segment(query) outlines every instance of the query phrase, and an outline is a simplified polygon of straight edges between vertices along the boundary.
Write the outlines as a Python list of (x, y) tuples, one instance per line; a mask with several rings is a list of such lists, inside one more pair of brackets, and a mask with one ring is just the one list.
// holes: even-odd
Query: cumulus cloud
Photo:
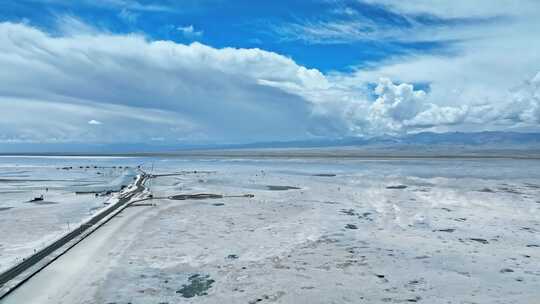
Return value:
[(415, 90), (413, 85), (404, 83), (396, 84), (387, 78), (381, 78), (372, 93), (376, 95), (375, 101), (371, 102), (360, 96), (353, 97), (349, 95), (345, 95), (350, 99), (344, 98), (340, 102), (322, 103), (317, 104), (320, 108), (315, 113), (322, 116), (328, 116), (338, 118), (346, 125), (350, 135), (362, 134), (367, 135), (394, 134), (402, 134), (408, 132), (436, 126), (445, 126), (458, 124), (464, 121), (467, 117), (469, 110), (467, 106), (453, 107), (448, 106), (442, 107), (427, 101), (427, 93), (422, 90)]
[[(540, 21), (535, 14), (540, 8), (540, 1), (500, 1), (494, 6), (491, 1), (469, 1), (461, 0), (449, 2), (420, 0), (408, 1), (383, 0), (376, 3), (403, 17), (429, 16), (443, 22), (443, 26), (424, 25), (418, 33), (396, 33), (395, 40), (405, 39), (415, 41), (443, 41), (451, 52), (437, 53), (413, 53), (392, 57), (372, 65), (369, 69), (359, 69), (353, 74), (344, 74), (341, 80), (348, 83), (374, 82), (381, 77), (387, 77), (399, 83), (428, 83), (430, 88), (428, 101), (441, 107), (450, 106), (454, 107), (467, 106), (469, 112), (467, 120), (484, 120), (485, 127), (495, 128), (505, 120), (511, 121), (510, 117), (504, 118), (504, 111), (516, 112), (505, 106), (516, 97), (509, 93), (536, 74), (540, 68), (540, 40), (531, 38), (540, 30)], [(482, 108), (482, 115), (474, 108)], [(365, 2), (374, 3), (375, 1), (366, 0)], [(523, 99), (531, 98), (530, 94)]]
[(432, 103), (426, 102), (426, 93), (422, 90), (414, 90), (413, 85), (404, 83), (397, 85), (392, 83), (390, 79), (382, 78), (379, 82), (374, 92), (379, 96), (370, 108), (370, 113), (368, 117), (379, 125), (390, 127), (390, 129), (403, 131), (409, 128), (415, 128), (430, 127), (442, 125), (452, 125), (464, 121), (468, 111), (468, 106), (454, 107), (442, 107)]
[[(100, 31), (71, 20), (79, 25), (77, 30), (53, 35), (25, 24), (0, 23), (0, 104), (3, 116), (0, 120), (0, 142), (142, 142), (158, 139), (163, 142), (238, 142), (304, 139), (314, 136), (364, 136), (415, 131), (425, 129), (458, 127), (464, 124), (509, 126), (512, 122), (537, 127), (539, 122), (539, 75), (512, 92), (505, 90), (505, 95), (500, 95), (499, 86), (488, 91), (498, 98), (495, 102), (489, 98), (449, 101), (439, 88), (463, 83), (435, 77), (429, 92), (415, 89), (411, 81), (403, 81), (412, 73), (390, 74), (390, 78), (375, 78), (375, 69), (351, 74), (327, 74), (299, 65), (290, 58), (260, 49), (213, 48), (200, 43), (180, 44), (169, 41), (153, 41), (136, 34), (123, 35)], [(504, 109), (512, 102), (517, 110), (511, 114)], [(448, 69), (448, 65), (443, 64), (434, 68)], [(381, 75), (390, 65), (378, 69)], [(96, 127), (100, 121), (108, 122)]]
[(374, 103), (370, 106), (367, 118), (372, 128), (379, 129), (386, 129), (394, 132), (402, 130), (405, 121), (413, 119), (424, 108), (425, 92), (421, 90), (414, 91), (413, 86), (409, 84), (403, 84), (395, 85), (388, 79), (382, 79), (374, 90), (378, 97)]
[(403, 83), (398, 85), (393, 84), (390, 79), (382, 78), (375, 89), (375, 93), (379, 96), (375, 102), (371, 107), (373, 112), (383, 116), (388, 117), (394, 120), (401, 121), (413, 118), (420, 112), (426, 95), (424, 91), (420, 90), (415, 91), (412, 85)]
[[(23, 133), (26, 140), (43, 140), (52, 139), (73, 140), (84, 134), (98, 140), (142, 140), (146, 137), (163, 137), (170, 141), (183, 140), (208, 140), (226, 142), (304, 138), (307, 134), (310, 106), (302, 97), (261, 83), (267, 81), (309, 86), (312, 77), (308, 69), (299, 66), (290, 59), (277, 54), (257, 49), (216, 49), (197, 43), (186, 45), (165, 41), (150, 41), (139, 35), (116, 35), (108, 33), (84, 31), (63, 36), (54, 36), (24, 24), (2, 23), (0, 27), (0, 89), (4, 111), (8, 110), (12, 117), (29, 117), (24, 120), (10, 120), (2, 118), (1, 133), (10, 134), (10, 138)], [(115, 122), (101, 128), (84, 127), (81, 123), (90, 121), (94, 116)], [(110, 136), (118, 131), (124, 137)]]
[[(533, 124), (536, 111), (536, 103), (529, 103), (535, 96), (515, 88), (536, 74), (540, 68), (540, 40), (532, 37), (540, 31), (540, 20), (536, 14), (540, 9), (540, 2), (532, 0), (512, 1), (501, 0), (495, 5), (490, 0), (470, 1), (466, 0), (444, 1), (415, 0), (411, 1), (387, 0), (358, 0), (356, 3), (367, 4), (386, 11), (393, 18), (385, 23), (368, 15), (352, 16), (344, 13), (320, 16), (315, 18), (277, 25), (273, 30), (283, 40), (299, 40), (309, 43), (346, 43), (372, 41), (379, 43), (403, 43), (434, 42), (440, 47), (436, 51), (428, 52), (409, 51), (387, 57), (382, 61), (367, 63), (352, 73), (348, 72), (331, 76), (334, 82), (350, 87), (365, 83), (376, 83), (381, 77), (388, 78), (397, 83), (421, 83), (429, 85), (429, 94), (425, 96), (431, 110), (408, 122), (407, 125), (428, 126), (433, 121), (446, 121), (448, 125), (464, 122), (468, 128), (475, 129), (472, 124), (481, 125), (487, 129), (494, 129), (522, 127), (532, 131), (539, 128)], [(339, 4), (353, 4), (347, 9), (362, 12), (351, 1), (335, 1)], [(347, 108), (357, 108), (357, 104)]]
[(540, 72), (538, 72), (531, 80), (527, 81), (513, 92), (511, 94), (510, 98), (511, 102), (507, 104), (503, 112), (504, 113), (503, 118), (509, 119), (515, 122), (519, 122), (525, 124), (540, 124)]

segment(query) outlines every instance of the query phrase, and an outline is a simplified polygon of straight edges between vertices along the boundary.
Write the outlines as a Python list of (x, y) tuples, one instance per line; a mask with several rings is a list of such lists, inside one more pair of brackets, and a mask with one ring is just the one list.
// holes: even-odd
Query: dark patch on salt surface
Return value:
[(302, 188), (292, 186), (288, 186), (270, 185), (266, 185), (267, 189), (273, 191), (280, 191), (293, 190), (297, 190)]
[(514, 270), (509, 268), (504, 268), (499, 271), (502, 273), (509, 273), (514, 272)]
[(406, 300), (408, 302), (417, 302), (422, 299), (420, 298), (422, 297), (417, 296), (415, 298), (411, 298)]
[(191, 298), (197, 296), (202, 296), (207, 295), (207, 291), (211, 288), (215, 280), (211, 279), (209, 275), (194, 274), (188, 278), (189, 283), (181, 286), (183, 287), (175, 292), (181, 294), (185, 298)]
[(435, 232), (445, 232), (452, 233), (456, 230), (452, 228), (446, 228), (448, 229), (444, 229), (432, 230)]
[(356, 216), (357, 214), (354, 209), (341, 209), (340, 212), (346, 215), (352, 216)]
[(484, 244), (488, 244), (489, 243), (486, 239), (480, 238), (469, 238), (469, 240), (477, 242)]
[(223, 198), (223, 195), (215, 194), (209, 194), (204, 193), (200, 194), (181, 194), (167, 197), (170, 199), (175, 200), (200, 199), (219, 199)]
[(370, 221), (373, 221), (373, 219), (369, 217), (373, 214), (370, 212), (365, 212), (360, 215), (357, 216), (359, 217), (357, 218), (366, 220)]
[(387, 186), (386, 189), (405, 189), (408, 187), (405, 185), (394, 185), (390, 186)]
[(259, 303), (265, 300), (269, 301), (270, 302), (275, 302), (280, 299), (284, 294), (285, 296), (285, 292), (281, 291), (278, 291), (277, 293), (270, 295), (265, 294), (258, 298), (254, 300), (248, 301), (248, 304), (254, 304)]
[(49, 205), (58, 204), (58, 202), (46, 201), (31, 201), (26, 203), (32, 203), (38, 205)]
[(4, 211), (14, 208), (12, 207), (0, 207), (0, 211)]
[(509, 187), (498, 187), (498, 191), (499, 189), (500, 191), (512, 194), (525, 194), (513, 188)]
[(469, 272), (461, 271), (457, 271), (458, 274), (468, 277), (472, 277), (471, 276)]
[(536, 231), (535, 229), (528, 227), (521, 227), (520, 230), (522, 230), (527, 231), (531, 233), (535, 233)]
[(330, 174), (325, 173), (321, 174), (315, 174), (312, 176), (323, 177), (334, 177), (337, 175), (335, 174)]
[(355, 225), (353, 224), (348, 224), (344, 226), (346, 227), (344, 228), (348, 229), (352, 229), (354, 230), (359, 228)]

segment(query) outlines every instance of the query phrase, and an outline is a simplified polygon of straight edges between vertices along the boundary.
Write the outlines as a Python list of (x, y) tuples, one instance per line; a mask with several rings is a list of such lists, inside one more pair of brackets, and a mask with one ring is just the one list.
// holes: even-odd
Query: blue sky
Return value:
[(540, 45), (538, 38), (540, 24), (535, 15), (540, 9), (538, 1), (476, 1), (378, 0), (248, 1), (38, 0), (8, 0), (0, 3), (0, 63), (5, 67), (0, 74), (0, 102), (7, 114), (0, 122), (0, 142), (77, 142), (83, 137), (92, 142), (243, 143), (241, 142), (403, 134), (424, 131), (474, 131), (491, 130), (538, 131), (540, 122)]
[(326, 41), (313, 41), (289, 35), (280, 35), (279, 29), (291, 24), (300, 24), (306, 22), (365, 19), (375, 23), (397, 28), (412, 27), (415, 22), (434, 25), (445, 25), (473, 23), (485, 21), (477, 18), (444, 19), (433, 16), (421, 15), (401, 16), (379, 5), (368, 4), (357, 1), (270, 1), (264, 2), (240, 1), (88, 1), (23, 0), (4, 2), (2, 21), (26, 22), (52, 32), (56, 30), (57, 18), (62, 15), (77, 17), (80, 21), (100, 29), (117, 33), (141, 33), (154, 40), (169, 40), (186, 44), (196, 41), (218, 48), (228, 47), (245, 48), (260, 48), (291, 57), (299, 64), (326, 72), (335, 71), (348, 71), (353, 66), (364, 66), (392, 56), (409, 53), (445, 51), (451, 41), (410, 41), (406, 42), (374, 39), (353, 41), (346, 39), (330, 39)]

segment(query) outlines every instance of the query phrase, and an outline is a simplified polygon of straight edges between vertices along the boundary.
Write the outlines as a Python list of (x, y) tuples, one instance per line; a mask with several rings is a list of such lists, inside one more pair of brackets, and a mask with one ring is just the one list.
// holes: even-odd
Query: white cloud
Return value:
[(99, 125), (103, 124), (99, 121), (93, 119), (89, 121), (88, 120), (88, 124), (93, 125)]
[(359, 0), (357, 1), (367, 3), (385, 6), (396, 11), (407, 14), (430, 14), (438, 16), (453, 18), (482, 17), (488, 17), (506, 15), (510, 14), (515, 15), (520, 15), (527, 14), (534, 15), (539, 3), (535, 0), (477, 0), (473, 1), (467, 0), (455, 0), (451, 1), (437, 0), (410, 0), (406, 1), (396, 0)]
[[(82, 136), (98, 141), (140, 141), (146, 138), (163, 137), (170, 141), (181, 140), (243, 141), (292, 139), (305, 137), (308, 132), (310, 104), (300, 96), (258, 83), (263, 80), (307, 86), (311, 80), (310, 70), (295, 64), (290, 58), (257, 49), (216, 49), (197, 43), (186, 45), (165, 41), (148, 41), (143, 36), (87, 32), (62, 36), (53, 36), (23, 24), (0, 23), (0, 98), (4, 116), (27, 118), (14, 120), (2, 118), (0, 132), (13, 139), (18, 134), (26, 140), (75, 140)], [(95, 116), (112, 123), (96, 128), (81, 126), (80, 121), (91, 121)]]
[(540, 71), (533, 78), (522, 85), (511, 94), (511, 102), (506, 107), (503, 112), (504, 114), (504, 118), (512, 120), (512, 121), (527, 124), (540, 124)]
[(136, 23), (139, 17), (139, 14), (132, 11), (128, 9), (124, 8), (118, 13), (118, 17), (120, 18), (126, 22), (132, 24)]
[[(0, 142), (95, 142), (143, 142), (157, 134), (166, 134), (168, 139), (182, 136), (189, 138), (190, 134), (196, 133), (199, 129), (195, 123), (179, 114), (147, 108), (137, 108), (121, 105), (97, 103), (86, 100), (65, 100), (61, 101), (23, 97), (0, 97), (0, 104), (2, 108), (2, 119), (0, 119)], [(101, 124), (97, 129), (93, 117), (99, 117), (111, 123)], [(82, 124), (85, 120), (88, 124)]]
[[(540, 31), (540, 18), (536, 15), (540, 8), (540, 2), (532, 0), (502, 0), (495, 3), (489, 0), (471, 1), (467, 0), (447, 1), (414, 0), (410, 1), (390, 0), (358, 0), (358, 2), (369, 3), (383, 7), (400, 16), (407, 22), (408, 26), (397, 26), (389, 22), (374, 21), (366, 17), (324, 16), (317, 19), (276, 26), (274, 30), (284, 40), (301, 40), (311, 43), (349, 43), (358, 41), (395, 42), (437, 42), (446, 48), (438, 49), (439, 53), (409, 51), (404, 54), (392, 56), (381, 62), (368, 63), (369, 69), (361, 68), (353, 75), (346, 73), (337, 81), (352, 86), (359, 83), (371, 82), (375, 83), (383, 76), (399, 83), (430, 83), (429, 101), (437, 105), (468, 106), (486, 104), (502, 104), (509, 99), (508, 92), (536, 73), (540, 68), (540, 39), (535, 38)], [(432, 17), (439, 22), (420, 23), (414, 17), (420, 15)]]
[(355, 41), (364, 40), (380, 39), (383, 35), (382, 31), (374, 23), (367, 20), (308, 20), (298, 23), (290, 23), (273, 26), (273, 30), (281, 40), (289, 41), (300, 40), (312, 44), (324, 44), (347, 43)]
[[(427, 83), (430, 89), (425, 101), (434, 105), (431, 115), (424, 114), (422, 120), (438, 117), (438, 120), (463, 121), (463, 126), (474, 130), (473, 123), (487, 129), (502, 129), (523, 128), (527, 130), (538, 130), (538, 125), (534, 122), (536, 103), (531, 103), (533, 94), (518, 90), (521, 84), (532, 78), (540, 69), (540, 39), (535, 39), (540, 30), (540, 21), (536, 12), (540, 11), (540, 2), (536, 1), (492, 1), (435, 1), (421, 0), (405, 1), (383, 0), (379, 1), (361, 1), (383, 6), (410, 21), (412, 27), (404, 30), (400, 27), (376, 24), (373, 31), (361, 31), (361, 24), (370, 21), (346, 20), (329, 22), (344, 22), (339, 31), (326, 33), (327, 24), (315, 24), (311, 29), (319, 39), (350, 41), (372, 39), (379, 41), (406, 41), (410, 42), (427, 41), (443, 42), (447, 47), (442, 53), (412, 52), (391, 57), (381, 62), (370, 63), (369, 68), (359, 68), (353, 73), (333, 75), (334, 81), (346, 86), (369, 82), (376, 83), (381, 77), (389, 78), (398, 83)], [(425, 24), (415, 23), (412, 17), (425, 14), (449, 23)], [(425, 124), (418, 118), (408, 124)]]
[[(505, 129), (516, 126), (538, 129), (539, 119), (538, 85), (540, 76), (526, 76), (535, 68), (530, 66), (538, 49), (533, 42), (515, 58), (509, 59), (501, 54), (490, 52), (486, 41), (480, 42), (485, 60), (466, 46), (461, 56), (454, 58), (431, 56), (406, 57), (369, 70), (356, 71), (351, 74), (324, 74), (317, 70), (307, 68), (282, 55), (258, 49), (214, 48), (198, 43), (187, 45), (166, 41), (151, 41), (136, 34), (118, 35), (79, 25), (79, 30), (55, 36), (24, 24), (0, 23), (0, 104), (3, 116), (0, 122), (0, 142), (24, 141), (70, 142), (83, 140), (87, 142), (141, 142), (159, 139), (165, 142), (185, 141), (238, 142), (299, 139), (314, 136), (373, 135), (472, 126)], [(415, 89), (410, 83), (431, 82), (431, 90), (427, 92)], [(107, 123), (95, 128), (96, 117)], [(523, 77), (534, 78), (528, 82), (519, 81)], [(507, 110), (513, 103), (515, 110), (511, 113)], [(374, 91), (369, 83), (378, 83)], [(499, 76), (497, 68), (506, 74)], [(390, 78), (380, 80), (381, 75)]]
[(373, 103), (359, 97), (350, 99), (344, 99), (338, 102), (320, 104), (322, 109), (315, 113), (325, 116), (338, 117), (347, 124), (347, 128), (352, 134), (379, 135), (383, 133), (392, 134), (400, 134), (421, 129), (459, 124), (465, 120), (469, 111), (468, 107), (441, 107), (427, 101), (427, 93), (421, 90), (415, 90), (411, 84), (394, 84), (390, 79), (382, 78), (378, 83), (373, 93), (378, 96)]
[(424, 111), (419, 113), (414, 117), (408, 120), (404, 121), (404, 125), (410, 128), (420, 129), (421, 128), (427, 128), (436, 126), (451, 125), (455, 125), (464, 122), (468, 115), (469, 111), (469, 107), (465, 106), (457, 107), (442, 107), (432, 104), (430, 104), (428, 109)]
[(73, 35), (79, 35), (83, 33), (90, 35), (96, 35), (102, 32), (98, 29), (85, 23), (81, 20), (75, 17), (68, 15), (63, 15), (56, 18), (56, 29), (60, 35), (68, 36)]
[(412, 85), (408, 84), (404, 84), (394, 85), (390, 79), (382, 78), (375, 89), (375, 93), (379, 96), (375, 102), (371, 107), (378, 115), (385, 116), (398, 121), (401, 121), (413, 118), (421, 111), (425, 97), (425, 92), (421, 90), (415, 91)]
[[(540, 24), (536, 12), (540, 10), (540, 2), (533, 0), (499, 0), (495, 6), (490, 0), (470, 1), (466, 0), (446, 1), (415, 0), (411, 1), (391, 0), (360, 0), (356, 2), (380, 6), (394, 16), (389, 16), (387, 20), (380, 18), (373, 19), (367, 15), (362, 14), (358, 15), (359, 10), (341, 6), (327, 14), (322, 14), (314, 18), (307, 18), (275, 25), (270, 28), (279, 39), (287, 41), (301, 41), (312, 44), (344, 44), (361, 41), (390, 42), (438, 42), (459, 41), (463, 42), (490, 39), (499, 40), (501, 34), (507, 35), (512, 33), (522, 37), (531, 38), (531, 33), (540, 30)], [(459, 43), (456, 48), (451, 48), (453, 52), (460, 51)], [(336, 3), (347, 2), (345, 1), (336, 1)], [(422, 20), (421, 16), (426, 17)]]
[(116, 9), (128, 9), (133, 11), (150, 12), (173, 12), (176, 10), (171, 6), (156, 4), (149, 4), (143, 3), (146, 1), (126, 0), (80, 0), (76, 1), (64, 0), (31, 0), (37, 2), (41, 2), (47, 4), (54, 4), (66, 6), (89, 6), (105, 8)]
[(177, 27), (176, 29), (182, 33), (185, 37), (190, 38), (194, 38), (199, 37), (203, 35), (203, 31), (196, 31), (193, 25), (188, 25), (190, 26)]

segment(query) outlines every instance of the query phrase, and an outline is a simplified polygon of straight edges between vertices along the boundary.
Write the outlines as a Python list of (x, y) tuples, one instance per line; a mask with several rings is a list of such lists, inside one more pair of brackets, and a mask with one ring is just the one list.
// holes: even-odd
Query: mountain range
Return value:
[(369, 151), (378, 150), (390, 151), (417, 150), (427, 150), (445, 152), (484, 150), (522, 150), (540, 151), (540, 133), (498, 132), (477, 132), (473, 133), (457, 132), (439, 133), (424, 132), (420, 133), (397, 136), (386, 135), (368, 138), (360, 137), (349, 137), (334, 139), (327, 138), (292, 141), (259, 142), (244, 144), (197, 144), (193, 143), (173, 144), (127, 143), (107, 144), (77, 143), (0, 143), (0, 154), (6, 155), (11, 154), (74, 154), (78, 155), (156, 153), (169, 153), (202, 150), (242, 150), (265, 149), (310, 149), (317, 148), (326, 149), (330, 148), (357, 149)]

